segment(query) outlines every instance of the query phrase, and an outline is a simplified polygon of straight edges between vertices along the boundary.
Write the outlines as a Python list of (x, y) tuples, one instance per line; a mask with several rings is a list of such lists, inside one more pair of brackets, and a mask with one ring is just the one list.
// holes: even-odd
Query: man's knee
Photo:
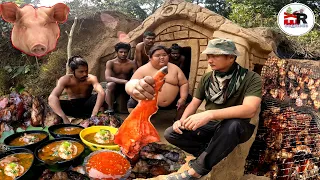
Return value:
[(227, 134), (231, 135), (238, 134), (240, 135), (242, 133), (243, 129), (242, 124), (241, 126), (242, 120), (240, 119), (227, 119), (229, 120), (224, 120), (225, 122), (222, 126), (222, 127)]
[(130, 97), (127, 103), (127, 107), (128, 109), (132, 109), (136, 107), (138, 103), (138, 101), (137, 101), (131, 97)]
[(107, 84), (107, 91), (114, 91), (116, 87), (116, 83), (114, 82), (110, 82), (108, 83)]
[(169, 142), (172, 142), (173, 138), (173, 133), (175, 133), (172, 126), (168, 127), (165, 131), (164, 134), (165, 139)]

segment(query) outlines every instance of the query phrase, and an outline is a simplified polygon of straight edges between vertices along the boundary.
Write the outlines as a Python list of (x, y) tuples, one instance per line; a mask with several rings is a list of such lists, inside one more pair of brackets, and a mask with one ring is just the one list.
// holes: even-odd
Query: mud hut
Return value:
[(189, 93), (193, 94), (198, 82), (203, 74), (207, 71), (208, 65), (207, 66), (206, 56), (200, 53), (206, 48), (208, 40), (216, 38), (225, 38), (232, 39), (236, 44), (237, 48), (241, 54), (237, 59), (237, 62), (241, 65), (247, 68), (253, 69), (258, 65), (263, 65), (272, 49), (272, 45), (266, 41), (263, 37), (251, 30), (240, 27), (224, 17), (198, 5), (186, 2), (182, 0), (168, 0), (152, 15), (143, 21), (140, 26), (130, 32), (128, 35), (130, 39), (132, 47), (135, 48), (136, 44), (142, 41), (144, 31), (153, 31), (156, 35), (156, 44), (160, 44), (169, 47), (174, 43), (176, 43), (183, 47), (183, 52), (187, 59), (186, 59), (189, 70)]

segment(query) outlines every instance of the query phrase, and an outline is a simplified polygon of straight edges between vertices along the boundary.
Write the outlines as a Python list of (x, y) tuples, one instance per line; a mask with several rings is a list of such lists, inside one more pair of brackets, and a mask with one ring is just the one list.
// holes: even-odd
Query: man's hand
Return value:
[(63, 123), (66, 124), (71, 124), (71, 122), (68, 118), (67, 116), (63, 116), (62, 119), (63, 119)]
[(200, 127), (204, 126), (205, 125), (211, 120), (207, 110), (204, 112), (200, 113), (189, 116), (189, 117), (182, 121), (182, 126), (187, 130), (192, 130), (194, 131)]
[(184, 106), (186, 104), (186, 100), (182, 98), (180, 98), (177, 102), (177, 106), (176, 104), (178, 111), (180, 108), (180, 107)]
[(179, 120), (175, 122), (174, 121), (173, 128), (173, 129), (176, 133), (181, 134), (184, 132), (180, 131), (185, 128), (183, 127), (180, 120)]
[(151, 76), (147, 76), (142, 79), (139, 80), (135, 86), (132, 92), (133, 95), (135, 99), (139, 100), (152, 99), (153, 99), (154, 95), (154, 88), (155, 84), (154, 80)]

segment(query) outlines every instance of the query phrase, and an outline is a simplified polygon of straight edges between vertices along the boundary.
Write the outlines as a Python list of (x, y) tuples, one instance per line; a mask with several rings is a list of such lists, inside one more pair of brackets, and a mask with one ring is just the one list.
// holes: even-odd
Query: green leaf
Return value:
[(8, 65), (4, 67), (5, 70), (10, 73), (13, 71), (12, 67), (9, 65)]
[(24, 66), (19, 66), (21, 67), (18, 67), (16, 71), (12, 77), (12, 79), (18, 76), (18, 75), (22, 74), (22, 73), (24, 70)]
[(31, 65), (26, 65), (25, 68), (24, 73), (26, 74), (31, 71), (30, 66)]

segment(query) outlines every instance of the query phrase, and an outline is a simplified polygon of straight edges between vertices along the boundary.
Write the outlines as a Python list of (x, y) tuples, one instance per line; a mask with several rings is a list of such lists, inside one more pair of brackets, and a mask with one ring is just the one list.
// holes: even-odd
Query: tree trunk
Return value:
[(68, 65), (68, 61), (71, 57), (72, 52), (71, 47), (72, 43), (72, 39), (74, 30), (77, 23), (77, 17), (75, 17), (74, 22), (72, 26), (69, 35), (68, 32), (66, 32), (68, 36), (67, 52), (67, 56), (66, 69), (66, 74), (69, 74), (70, 73), (70, 69)]

